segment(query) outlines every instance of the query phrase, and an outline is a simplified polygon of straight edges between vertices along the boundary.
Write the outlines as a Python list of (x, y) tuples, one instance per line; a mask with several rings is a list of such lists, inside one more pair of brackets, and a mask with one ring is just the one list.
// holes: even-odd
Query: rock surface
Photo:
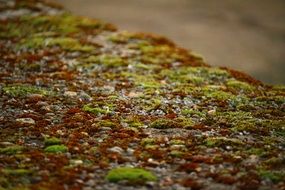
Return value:
[(0, 1), (0, 88), (1, 92), (0, 101), (0, 189), (171, 189), (284, 189), (285, 111), (285, 86), (268, 86), (243, 73), (226, 68), (210, 67), (198, 56), (182, 48), (178, 47), (169, 40), (159, 36), (118, 31), (113, 25), (96, 20), (72, 15), (53, 2), (36, 0), (12, 1)]

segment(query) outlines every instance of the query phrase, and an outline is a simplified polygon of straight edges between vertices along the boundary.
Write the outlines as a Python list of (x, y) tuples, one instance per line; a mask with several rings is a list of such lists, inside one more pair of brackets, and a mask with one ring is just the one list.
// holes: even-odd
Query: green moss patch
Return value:
[(0, 148), (0, 154), (4, 154), (11, 155), (19, 153), (22, 151), (23, 151), (24, 148), (21, 146), (16, 145), (12, 146), (9, 146), (4, 148)]
[(245, 144), (240, 140), (235, 138), (219, 137), (210, 137), (208, 138), (207, 138), (205, 142), (206, 146), (211, 147), (216, 147), (229, 145), (234, 146), (241, 146)]
[(110, 112), (110, 111), (109, 109), (105, 109), (98, 107), (92, 107), (92, 105), (90, 104), (86, 105), (84, 105), (82, 109), (84, 111), (89, 112), (95, 114), (106, 114)]
[(44, 142), (45, 146), (56, 145), (61, 144), (61, 140), (55, 137), (50, 137), (52, 138), (45, 138)]
[(64, 153), (68, 151), (68, 148), (64, 145), (53, 145), (46, 147), (44, 150), (45, 152), (50, 153)]
[(16, 84), (14, 85), (10, 85), (3, 88), (4, 93), (11, 96), (15, 97), (22, 96), (26, 96), (31, 94), (35, 94), (48, 95), (52, 94), (51, 92), (43, 88), (35, 86), (33, 86), (25, 84)]
[(138, 183), (143, 183), (149, 181), (156, 181), (157, 179), (155, 175), (150, 172), (143, 169), (138, 168), (122, 167), (120, 168), (116, 168), (109, 171), (106, 177), (107, 180), (111, 182), (118, 182), (123, 180), (127, 180), (128, 182), (133, 184)]
[(85, 45), (81, 44), (78, 40), (74, 38), (64, 37), (50, 38), (37, 36), (33, 36), (35, 37), (28, 38), (22, 41), (19, 46), (20, 49), (24, 48), (31, 49), (37, 49), (43, 47), (51, 47), (58, 46), (67, 51), (76, 51), (89, 52), (95, 49), (94, 48), (94, 47), (89, 45)]
[(23, 169), (3, 169), (2, 172), (7, 175), (22, 176), (28, 175), (32, 173), (32, 172), (31, 170)]

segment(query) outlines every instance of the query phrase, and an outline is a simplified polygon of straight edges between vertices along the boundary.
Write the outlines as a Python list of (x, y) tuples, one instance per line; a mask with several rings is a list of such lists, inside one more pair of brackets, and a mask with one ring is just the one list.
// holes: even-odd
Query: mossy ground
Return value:
[[(100, 21), (71, 15), (57, 6), (46, 2), (28, 0), (24, 2), (16, 0), (14, 5), (5, 5), (12, 12), (24, 7), (31, 12), (0, 21), (0, 109), (0, 189), (77, 189), (101, 187), (107, 189), (116, 188), (123, 189), (128, 185), (140, 185), (157, 189), (174, 189), (182, 187), (197, 189), (207, 189), (217, 184), (224, 188), (231, 186), (235, 189), (282, 189), (284, 185), (284, 143), (285, 125), (284, 120), (285, 88), (281, 86), (268, 86), (243, 73), (224, 68), (211, 67), (205, 63), (202, 58), (176, 45), (163, 37), (139, 33), (121, 32), (111, 25)], [(124, 180), (131, 182), (125, 185)]]

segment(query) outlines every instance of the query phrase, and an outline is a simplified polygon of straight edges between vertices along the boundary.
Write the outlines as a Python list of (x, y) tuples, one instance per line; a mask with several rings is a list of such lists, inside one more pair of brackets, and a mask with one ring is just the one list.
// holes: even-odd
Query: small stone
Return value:
[(155, 165), (159, 165), (160, 163), (159, 162), (154, 160), (155, 159), (150, 158), (146, 161), (148, 161), (148, 163)]
[(209, 110), (208, 113), (210, 115), (215, 115), (216, 114), (216, 110), (214, 108), (213, 110)]
[(116, 146), (108, 149), (110, 152), (119, 153), (117, 154), (122, 154), (124, 150), (120, 147)]
[(59, 135), (63, 136), (64, 134), (65, 133), (61, 130), (57, 130), (56, 133)]
[(170, 148), (172, 150), (174, 150), (186, 148), (185, 145), (177, 144), (173, 144), (175, 145), (171, 145)]
[(64, 96), (70, 97), (74, 97), (77, 96), (77, 92), (71, 91), (65, 91), (64, 94)]
[(88, 186), (95, 186), (96, 185), (96, 181), (92, 179), (88, 180), (85, 184)]
[(110, 127), (100, 127), (100, 131), (107, 131), (112, 130)]
[(88, 101), (86, 102), (92, 101), (92, 97), (88, 95), (88, 94), (83, 91), (81, 91), (79, 95), (79, 99), (82, 101)]
[(17, 121), (16, 122), (20, 123), (21, 124), (25, 124), (34, 125), (35, 124), (35, 120), (34, 120), (31, 118), (19, 118), (15, 120)]
[(83, 164), (83, 161), (81, 160), (71, 160), (71, 164), (75, 165), (79, 165)]
[(127, 148), (127, 152), (129, 155), (133, 155), (133, 154), (135, 150), (131, 148)]
[(128, 95), (128, 97), (134, 98), (139, 97), (143, 95), (143, 93), (139, 92), (131, 91)]

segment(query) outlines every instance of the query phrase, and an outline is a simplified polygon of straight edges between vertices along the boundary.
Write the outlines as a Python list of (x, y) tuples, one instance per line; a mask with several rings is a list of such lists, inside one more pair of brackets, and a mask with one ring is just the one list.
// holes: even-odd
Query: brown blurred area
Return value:
[(277, 84), (285, 84), (285, 0), (180, 0), (55, 0), (62, 4), (69, 10), (78, 15), (91, 17), (114, 23), (119, 29), (137, 32), (143, 32), (154, 33), (165, 36), (181, 46), (202, 55), (209, 64), (213, 65), (230, 67), (250, 74), (260, 80), (266, 83)]

